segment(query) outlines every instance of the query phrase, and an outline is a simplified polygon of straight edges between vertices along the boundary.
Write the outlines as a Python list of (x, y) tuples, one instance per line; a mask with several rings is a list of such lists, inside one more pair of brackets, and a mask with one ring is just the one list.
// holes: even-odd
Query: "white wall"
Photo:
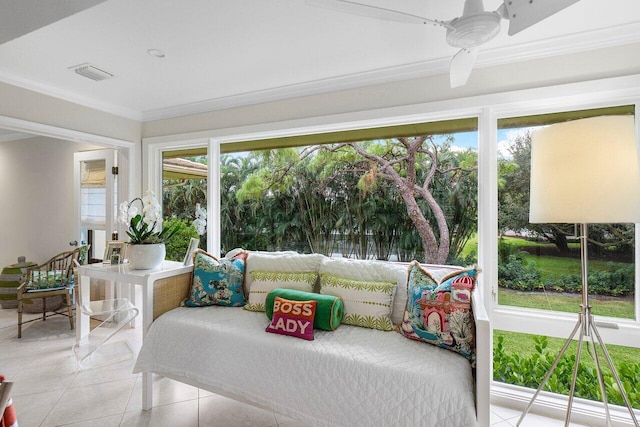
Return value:
[(73, 159), (74, 152), (94, 148), (88, 145), (42, 137), (35, 137), (27, 139), (0, 142), (0, 267), (15, 263), (20, 254), (35, 262), (43, 262), (57, 253), (71, 249), (68, 242), (74, 240)]

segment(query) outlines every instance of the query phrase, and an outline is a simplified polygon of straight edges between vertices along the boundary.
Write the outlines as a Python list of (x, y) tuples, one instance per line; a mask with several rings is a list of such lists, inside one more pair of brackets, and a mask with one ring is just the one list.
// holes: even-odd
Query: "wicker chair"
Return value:
[[(73, 267), (73, 260), (78, 261), (86, 252), (86, 247), (80, 247), (73, 250), (61, 253), (40, 265), (28, 268), (23, 283), (17, 288), (18, 312), (18, 338), (22, 337), (22, 324), (41, 319), (39, 318), (23, 322), (23, 305), (25, 301), (31, 301), (35, 299), (42, 299), (42, 320), (57, 314), (69, 316), (70, 328), (74, 328), (72, 297), (74, 284)], [(47, 315), (47, 297), (62, 296), (66, 303), (66, 311), (54, 311)]]

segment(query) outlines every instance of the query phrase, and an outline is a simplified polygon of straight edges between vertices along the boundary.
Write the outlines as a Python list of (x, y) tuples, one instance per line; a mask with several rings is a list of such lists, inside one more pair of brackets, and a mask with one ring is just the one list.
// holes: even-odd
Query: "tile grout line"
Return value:
[(118, 424), (120, 426), (122, 426), (127, 410), (132, 398), (133, 398), (133, 394), (135, 391), (138, 378), (137, 374), (132, 388), (129, 394), (129, 397), (126, 404), (125, 403), (124, 409), (120, 417), (120, 420)]
[(43, 426), (52, 413), (56, 408), (57, 404), (60, 403), (66, 394), (71, 385), (77, 378), (78, 374), (77, 369), (74, 374), (74, 376), (73, 380), (68, 383), (64, 388), (64, 390), (60, 395), (60, 396), (56, 401), (55, 403), (48, 412), (40, 424), (40, 426)]

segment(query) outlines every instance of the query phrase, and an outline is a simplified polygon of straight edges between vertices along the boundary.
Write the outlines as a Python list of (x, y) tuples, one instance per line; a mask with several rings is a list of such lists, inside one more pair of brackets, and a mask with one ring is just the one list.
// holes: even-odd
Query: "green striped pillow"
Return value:
[(308, 292), (312, 292), (318, 276), (317, 272), (292, 272), (270, 271), (263, 271), (253, 270), (248, 273), (251, 277), (252, 281), (250, 286), (247, 305), (243, 306), (245, 310), (254, 311), (265, 311), (265, 301), (268, 293), (274, 289), (279, 288), (293, 289)]
[(362, 281), (321, 273), (320, 278), (320, 294), (332, 295), (341, 298), (344, 303), (344, 314), (342, 323), (357, 326), (386, 331), (394, 330), (391, 318), (393, 299), (397, 282)]

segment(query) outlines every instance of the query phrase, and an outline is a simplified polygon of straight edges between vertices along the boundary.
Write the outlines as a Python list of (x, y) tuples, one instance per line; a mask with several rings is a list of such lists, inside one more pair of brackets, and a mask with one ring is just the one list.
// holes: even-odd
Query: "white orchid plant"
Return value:
[(206, 229), (207, 221), (207, 214), (206, 209), (201, 207), (200, 203), (197, 203), (195, 210), (195, 218), (193, 222), (193, 226), (195, 227), (197, 233), (201, 236), (205, 233)]
[[(152, 191), (147, 191), (144, 197), (134, 199), (130, 202), (124, 202), (120, 204), (120, 212), (119, 221), (128, 226), (126, 233), (131, 239), (130, 244), (148, 244), (163, 243), (174, 235), (178, 228), (163, 228), (163, 222), (160, 204)], [(138, 209), (134, 204), (138, 200), (143, 208), (141, 214)]]

